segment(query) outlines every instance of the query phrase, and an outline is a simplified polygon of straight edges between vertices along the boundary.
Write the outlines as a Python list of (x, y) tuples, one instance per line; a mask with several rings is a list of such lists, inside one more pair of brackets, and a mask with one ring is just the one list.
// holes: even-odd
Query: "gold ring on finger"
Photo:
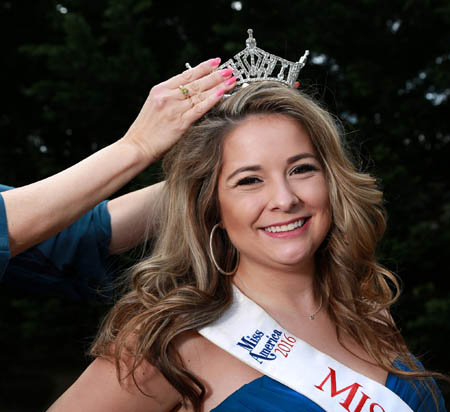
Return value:
[(184, 86), (182, 85), (180, 85), (179, 88), (185, 98), (189, 98), (190, 96), (189, 90)]

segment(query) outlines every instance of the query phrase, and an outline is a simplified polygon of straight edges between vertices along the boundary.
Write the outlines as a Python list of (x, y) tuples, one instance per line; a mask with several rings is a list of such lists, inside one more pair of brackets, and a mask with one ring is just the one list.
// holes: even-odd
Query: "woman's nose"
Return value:
[(271, 189), (271, 196), (269, 201), (270, 209), (274, 210), (289, 211), (300, 203), (300, 200), (297, 194), (286, 180), (274, 182), (273, 187)]

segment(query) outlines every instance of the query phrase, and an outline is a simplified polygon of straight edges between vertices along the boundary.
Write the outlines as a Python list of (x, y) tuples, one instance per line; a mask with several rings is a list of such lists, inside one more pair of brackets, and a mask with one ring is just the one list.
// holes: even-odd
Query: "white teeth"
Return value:
[(298, 221), (291, 223), (287, 225), (277, 226), (273, 226), (263, 229), (267, 232), (273, 232), (271, 233), (280, 232), (284, 232), (293, 230), (300, 227), (305, 223), (306, 219), (299, 219)]

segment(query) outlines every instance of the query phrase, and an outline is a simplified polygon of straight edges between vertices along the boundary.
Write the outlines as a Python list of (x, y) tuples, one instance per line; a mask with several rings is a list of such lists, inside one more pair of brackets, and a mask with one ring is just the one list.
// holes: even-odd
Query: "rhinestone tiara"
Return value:
[[(247, 87), (250, 83), (267, 80), (278, 81), (292, 88), (297, 79), (300, 71), (306, 65), (306, 60), (309, 54), (309, 50), (305, 51), (304, 55), (300, 58), (298, 62), (292, 62), (267, 52), (261, 49), (256, 46), (256, 40), (253, 36), (253, 29), (247, 30), (249, 36), (246, 42), (246, 48), (238, 53), (232, 58), (220, 65), (219, 69), (230, 67), (233, 69), (233, 75), (237, 78), (236, 85), (243, 87)], [(279, 72), (273, 74), (274, 70), (279, 68)]]

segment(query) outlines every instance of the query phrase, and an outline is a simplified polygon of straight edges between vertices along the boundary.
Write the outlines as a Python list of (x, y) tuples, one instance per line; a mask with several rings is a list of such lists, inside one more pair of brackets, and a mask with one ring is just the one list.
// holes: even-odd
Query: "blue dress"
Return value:
[[(6, 213), (3, 199), (0, 193), (0, 281), (11, 288), (37, 295), (54, 296), (60, 296), (73, 300), (108, 298), (111, 294), (112, 272), (112, 263), (108, 258), (108, 251), (111, 235), (110, 216), (106, 206), (106, 201), (99, 204), (67, 228), (55, 236), (17, 255), (10, 259), (9, 242)], [(0, 192), (11, 189), (11, 187), (0, 185)]]
[[(243, 386), (232, 394), (215, 408), (210, 412), (291, 412), (295, 411), (308, 412), (325, 412), (322, 408), (312, 401), (303, 395), (267, 376), (262, 376)], [(444, 401), (439, 391), (439, 405), (437, 409), (431, 393), (427, 392), (424, 387), (418, 384), (416, 390), (407, 379), (398, 377), (389, 373), (385, 386), (398, 395), (402, 400), (408, 404), (413, 411), (420, 412), (446, 412)], [(407, 369), (398, 364), (403, 370)], [(341, 412), (346, 411), (342, 407)]]

